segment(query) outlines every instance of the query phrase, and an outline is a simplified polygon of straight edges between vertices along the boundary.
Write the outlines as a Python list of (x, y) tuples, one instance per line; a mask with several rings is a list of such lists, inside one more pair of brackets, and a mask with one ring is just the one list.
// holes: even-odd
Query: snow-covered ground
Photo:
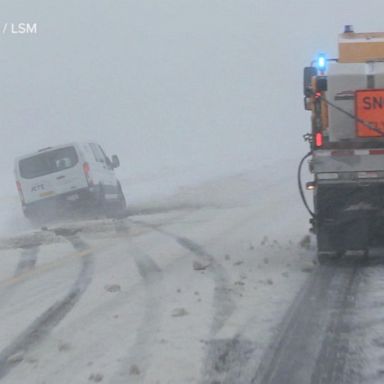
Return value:
[[(239, 363), (243, 378), (252, 378), (259, 361), (286, 309), (314, 267), (314, 251), (305, 239), (308, 233), (307, 216), (301, 205), (294, 180), (295, 160), (286, 160), (288, 172), (281, 172), (272, 164), (248, 171), (188, 184), (180, 182), (179, 176), (173, 179), (173, 192), (170, 184), (159, 193), (152, 189), (151, 200), (139, 199), (131, 205), (132, 215), (126, 219), (59, 223), (48, 226), (48, 232), (35, 229), (18, 230), (16, 238), (3, 235), (1, 258), (0, 303), (3, 307), (0, 328), (0, 374), (3, 383), (21, 383), (28, 377), (28, 383), (104, 382), (109, 383), (204, 383), (219, 382), (227, 374), (219, 367), (224, 352)], [(2, 200), (2, 210), (12, 213), (15, 202)], [(235, 348), (227, 348), (235, 339), (239, 345)], [(8, 223), (20, 225), (22, 217), (16, 222), (14, 218)], [(36, 238), (41, 245), (30, 244)], [(237, 380), (226, 377), (228, 384)], [(232, 356), (234, 349), (239, 356)]]
[[(68, 0), (49, 7), (46, 0), (24, 1), (2, 0), (0, 23), (2, 55), (1, 67), (0, 122), (2, 137), (0, 169), (2, 180), (0, 195), (0, 380), (5, 383), (169, 383), (233, 384), (250, 382), (262, 356), (287, 308), (314, 270), (315, 249), (308, 234), (308, 216), (298, 196), (296, 181), (296, 164), (307, 149), (300, 136), (309, 131), (310, 118), (302, 109), (302, 70), (320, 50), (336, 58), (336, 39), (346, 23), (354, 23), (357, 32), (382, 29), (382, 19), (372, 14), (372, 9), (381, 9), (382, 1), (372, 0), (363, 8), (360, 1), (320, 2), (285, 1), (150, 0), (130, 1)], [(128, 219), (50, 223), (44, 231), (23, 218), (12, 175), (13, 157), (48, 146), (82, 140), (99, 141), (108, 155), (119, 154), (122, 166), (116, 170), (129, 204)], [(376, 315), (375, 332), (381, 333), (376, 297), (369, 294), (382, 284), (371, 280), (361, 294), (369, 303), (368, 323)], [(13, 35), (9, 26), (22, 22), (36, 24), (37, 34)], [(366, 367), (366, 377), (380, 365), (382, 338), (376, 337), (373, 364)], [(373, 267), (372, 278), (379, 274)]]

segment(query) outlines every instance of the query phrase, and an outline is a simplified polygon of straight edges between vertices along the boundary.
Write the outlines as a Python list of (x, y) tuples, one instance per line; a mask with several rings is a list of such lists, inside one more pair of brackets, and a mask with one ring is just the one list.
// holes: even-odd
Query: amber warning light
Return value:
[(379, 137), (384, 136), (384, 89), (368, 89), (366, 90), (360, 90), (355, 92), (355, 113), (357, 118), (364, 121), (375, 129), (371, 129), (360, 121), (356, 121), (356, 132), (358, 137)]

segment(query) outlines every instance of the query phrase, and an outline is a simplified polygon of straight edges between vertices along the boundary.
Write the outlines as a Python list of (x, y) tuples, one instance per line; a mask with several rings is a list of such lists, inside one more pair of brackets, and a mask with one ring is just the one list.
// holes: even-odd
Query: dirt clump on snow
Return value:
[(104, 375), (100, 373), (93, 373), (89, 376), (88, 380), (91, 381), (95, 382), (97, 383), (102, 381), (104, 377)]
[(59, 342), (57, 347), (60, 352), (62, 352), (67, 351), (71, 349), (71, 344), (63, 341), (61, 341)]
[(182, 317), (188, 315), (188, 311), (184, 308), (177, 308), (172, 311), (172, 317)]
[(24, 351), (20, 351), (8, 357), (7, 362), (12, 364), (13, 363), (18, 363), (24, 360)]
[(108, 285), (105, 285), (104, 288), (106, 291), (112, 293), (121, 292), (121, 286), (118, 284), (112, 284)]
[(311, 239), (309, 235), (305, 235), (299, 242), (299, 246), (304, 249), (308, 250), (310, 249)]
[(136, 364), (132, 364), (134, 365), (131, 365), (129, 372), (130, 375), (137, 376), (141, 374), (141, 372), (139, 368)]
[(203, 263), (198, 261), (194, 261), (193, 264), (193, 269), (197, 271), (199, 271), (207, 269), (210, 265), (210, 263)]

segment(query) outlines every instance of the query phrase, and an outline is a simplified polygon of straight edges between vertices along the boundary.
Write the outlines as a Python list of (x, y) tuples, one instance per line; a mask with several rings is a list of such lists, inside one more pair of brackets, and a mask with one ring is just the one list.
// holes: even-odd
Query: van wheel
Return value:
[(31, 209), (32, 208), (24, 208), (23, 213), (25, 218), (32, 222), (33, 223), (37, 223), (35, 222), (39, 221), (39, 216), (38, 216), (36, 211)]
[(99, 212), (109, 218), (125, 217), (126, 209), (126, 202), (125, 197), (120, 184), (118, 184), (117, 198), (111, 200), (107, 200), (105, 196), (105, 192), (103, 187), (104, 186), (100, 185), (98, 201), (98, 206), (97, 208)]
[(120, 184), (118, 184), (117, 198), (115, 200), (108, 202), (108, 209), (107, 216), (111, 218), (122, 218), (126, 217), (126, 200)]
[(103, 187), (104, 186), (100, 184), (98, 190), (96, 202), (95, 211), (97, 214), (106, 215), (107, 215), (108, 211), (108, 206), (107, 201), (105, 196), (105, 192)]
[(120, 210), (125, 210), (127, 207), (126, 200), (120, 183), (118, 183), (118, 205)]
[(25, 218), (33, 225), (40, 226), (44, 224), (50, 220), (51, 218), (48, 212), (50, 211), (45, 212), (41, 210), (43, 209), (32, 208), (27, 208), (23, 213)]

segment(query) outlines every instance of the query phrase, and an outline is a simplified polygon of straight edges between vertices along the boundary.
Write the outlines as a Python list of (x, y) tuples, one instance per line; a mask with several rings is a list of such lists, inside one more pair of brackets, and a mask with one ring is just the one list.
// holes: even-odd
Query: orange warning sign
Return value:
[(374, 128), (373, 130), (360, 122), (356, 122), (357, 137), (379, 137), (384, 136), (384, 89), (367, 89), (365, 90), (359, 90), (355, 92), (355, 113), (357, 118), (365, 122)]

